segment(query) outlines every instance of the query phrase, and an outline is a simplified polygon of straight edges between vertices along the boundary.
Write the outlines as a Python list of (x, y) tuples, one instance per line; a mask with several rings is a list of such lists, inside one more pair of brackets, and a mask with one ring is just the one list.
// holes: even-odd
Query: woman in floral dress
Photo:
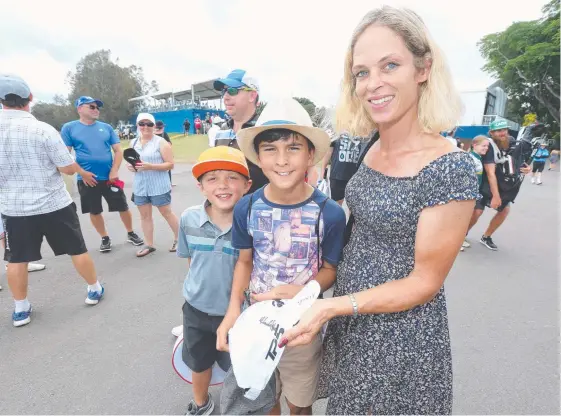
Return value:
[(355, 30), (347, 53), (341, 99), (337, 114), (338, 130), (348, 130), (353, 136), (368, 136), (373, 129), (378, 129), (379, 139), (368, 151), (358, 171), (348, 184), (345, 197), (355, 222), (338, 269), (333, 298), (318, 300), (293, 329), (287, 332), (280, 344), (292, 346), (309, 343), (325, 323), (329, 322), (325, 342), (322, 382), (329, 397), (327, 414), (449, 414), (452, 410), (452, 364), (445, 294), (443, 284), (464, 240), (477, 195), (478, 185), (471, 156), (450, 143), (438, 134), (453, 127), (460, 114), (461, 104), (443, 56), (419, 16), (411, 11), (384, 6), (367, 14)]

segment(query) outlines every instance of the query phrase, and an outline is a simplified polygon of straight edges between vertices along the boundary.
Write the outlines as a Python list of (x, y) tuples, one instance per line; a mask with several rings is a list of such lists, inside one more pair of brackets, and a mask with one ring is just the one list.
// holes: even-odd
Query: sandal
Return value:
[(145, 245), (142, 249), (138, 251), (136, 255), (138, 258), (143, 257), (157, 250), (154, 247)]
[(176, 252), (177, 250), (177, 240), (174, 240), (174, 241), (170, 249), (168, 250), (171, 252)]

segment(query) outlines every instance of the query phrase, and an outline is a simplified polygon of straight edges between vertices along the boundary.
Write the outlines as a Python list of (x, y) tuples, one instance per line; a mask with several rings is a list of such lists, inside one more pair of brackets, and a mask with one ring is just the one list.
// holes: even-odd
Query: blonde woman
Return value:
[(376, 128), (380, 138), (368, 151), (356, 174), (348, 183), (346, 199), (355, 223), (338, 268), (333, 298), (318, 301), (304, 315), (297, 326), (286, 333), (279, 346), (294, 346), (310, 343), (328, 321), (321, 382), (327, 382), (328, 391), (320, 391), (320, 395), (329, 394), (327, 414), (449, 414), (452, 410), (452, 364), (446, 304), (443, 283), (462, 245), (478, 193), (477, 181), (471, 156), (442, 138), (438, 133), (454, 126), (459, 116), (461, 105), (442, 54), (418, 15), (411, 11), (385, 7), (368, 13), (355, 30), (346, 56), (342, 94), (337, 114), (338, 130), (348, 130), (353, 136), (366, 136)]

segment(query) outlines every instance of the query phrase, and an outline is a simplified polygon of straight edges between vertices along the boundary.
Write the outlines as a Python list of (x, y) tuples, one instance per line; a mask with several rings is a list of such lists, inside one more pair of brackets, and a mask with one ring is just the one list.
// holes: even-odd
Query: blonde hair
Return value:
[(377, 127), (357, 97), (355, 89), (356, 80), (352, 72), (354, 48), (358, 39), (369, 26), (377, 25), (389, 28), (401, 37), (409, 51), (414, 55), (416, 68), (426, 68), (427, 62), (431, 62), (428, 78), (420, 87), (420, 95), (418, 105), (418, 119), (423, 132), (438, 133), (454, 127), (462, 112), (462, 104), (458, 93), (453, 85), (452, 78), (444, 57), (440, 49), (433, 40), (422, 20), (416, 13), (408, 9), (399, 9), (389, 6), (384, 6), (366, 14), (354, 31), (346, 54), (340, 100), (336, 111), (336, 122), (337, 130), (348, 130), (353, 136), (365, 136), (371, 133)]
[(479, 135), (475, 137), (474, 137), (472, 141), (472, 147), (473, 147), (482, 143), (483, 142), (488, 141), (488, 137), (484, 135)]

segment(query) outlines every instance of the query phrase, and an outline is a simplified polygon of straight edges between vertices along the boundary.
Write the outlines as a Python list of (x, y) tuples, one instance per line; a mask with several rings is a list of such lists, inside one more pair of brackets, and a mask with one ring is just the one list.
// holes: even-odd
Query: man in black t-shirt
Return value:
[[(484, 168), (482, 183), (480, 187), (481, 198), (477, 200), (468, 231), (475, 225), (487, 206), (497, 210), (488, 227), (480, 239), (480, 243), (489, 249), (495, 251), (499, 249), (492, 239), (492, 235), (504, 222), (510, 211), (510, 201), (505, 199), (504, 195), (501, 196), (497, 177), (498, 167), (496, 163), (510, 147), (510, 141), (508, 133), (508, 126), (506, 120), (496, 120), (490, 124), (489, 133), (491, 142), (486, 154), (482, 156), (482, 161)], [(519, 169), (523, 173), (529, 173), (530, 168), (526, 166)], [(467, 240), (462, 247), (469, 247)], [(489, 189), (491, 195), (487, 194)]]
[[(250, 76), (245, 70), (237, 69), (231, 72), (226, 78), (220, 78), (214, 82), (214, 88), (222, 93), (224, 105), (226, 109), (226, 115), (230, 117), (221, 130), (216, 133), (215, 140), (215, 146), (229, 146), (239, 149), (236, 137), (239, 130), (255, 126), (257, 116), (256, 112), (259, 99), (259, 87), (257, 79)], [(258, 166), (247, 160), (252, 185), (248, 193), (252, 193), (269, 182), (262, 170)]]
[(188, 136), (189, 134), (191, 122), (187, 119), (186, 118), (183, 124), (184, 126), (184, 136)]
[(324, 174), (328, 164), (331, 165), (329, 180), (331, 193), (331, 198), (342, 205), (344, 200), (346, 187), (348, 182), (357, 171), (359, 158), (367, 142), (359, 138), (351, 138), (348, 134), (344, 133), (331, 142), (331, 147), (322, 162), (322, 171)]

